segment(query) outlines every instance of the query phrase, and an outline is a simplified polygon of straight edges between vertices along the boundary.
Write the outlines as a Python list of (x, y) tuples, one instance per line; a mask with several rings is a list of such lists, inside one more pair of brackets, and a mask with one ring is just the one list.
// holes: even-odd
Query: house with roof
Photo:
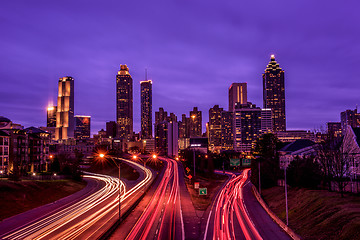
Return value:
[(360, 178), (360, 128), (358, 127), (351, 127), (349, 124), (346, 128), (342, 144), (342, 150), (345, 158), (346, 158), (348, 165), (348, 172), (350, 177)]
[(282, 148), (281, 148), (279, 152), (280, 156), (279, 158), (280, 162), (280, 168), (283, 169), (288, 167), (291, 162), (296, 158), (294, 157), (299, 157), (314, 156), (316, 153), (315, 145), (317, 145), (313, 141), (306, 139), (298, 139), (286, 145)]

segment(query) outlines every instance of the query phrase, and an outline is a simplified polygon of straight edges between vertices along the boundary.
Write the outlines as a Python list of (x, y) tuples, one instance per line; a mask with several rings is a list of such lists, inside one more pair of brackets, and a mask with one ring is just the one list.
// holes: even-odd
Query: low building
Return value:
[(310, 131), (300, 130), (290, 130), (286, 131), (280, 132), (275, 132), (275, 134), (280, 141), (285, 142), (292, 142), (298, 140), (305, 140), (315, 141), (315, 135), (314, 133)]
[(358, 179), (360, 178), (360, 128), (356, 127), (352, 127), (349, 125), (347, 125), (346, 128), (344, 135), (342, 146), (343, 153), (345, 158), (347, 158), (347, 161), (349, 165), (349, 177), (354, 177)]
[(287, 168), (292, 161), (297, 157), (301, 157), (312, 156), (316, 154), (316, 149), (314, 148), (315, 144), (315, 142), (305, 139), (300, 139), (292, 142), (283, 147), (279, 152), (280, 154), (280, 159), (279, 157), (280, 163), (280, 168), (282, 169)]

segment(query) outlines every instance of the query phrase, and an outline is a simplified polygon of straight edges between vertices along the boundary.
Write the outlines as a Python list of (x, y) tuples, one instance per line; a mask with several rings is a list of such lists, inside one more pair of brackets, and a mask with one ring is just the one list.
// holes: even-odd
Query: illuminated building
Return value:
[(75, 126), (74, 119), (74, 79), (68, 76), (68, 77), (59, 78), (57, 108), (56, 119), (55, 140), (63, 140), (75, 137), (74, 136), (74, 124)]
[(254, 104), (249, 102), (246, 104), (242, 104), (236, 103), (234, 111), (234, 150), (242, 152), (250, 152), (253, 143), (260, 137), (261, 133), (261, 109)]
[(181, 139), (185, 138), (189, 138), (190, 134), (189, 132), (190, 128), (189, 129), (190, 122), (190, 118), (188, 118), (187, 119), (186, 114), (182, 114), (182, 118), (180, 122), (179, 123), (179, 138)]
[(159, 111), (155, 112), (155, 125), (159, 124), (161, 122), (165, 121), (167, 118), (167, 112), (165, 111), (164, 110), (161, 106), (159, 109)]
[(55, 129), (56, 125), (56, 120), (57, 110), (57, 106), (51, 106), (47, 108), (47, 127), (54, 127)]
[(310, 131), (300, 130), (288, 130), (290, 131), (276, 132), (275, 133), (275, 134), (280, 141), (283, 142), (292, 142), (298, 140), (304, 140), (304, 139), (308, 140), (315, 141), (315, 135), (314, 133)]
[(221, 146), (222, 150), (233, 150), (234, 148), (234, 144), (233, 125), (233, 112), (231, 111), (225, 111), (221, 112)]
[(202, 137), (202, 112), (197, 110), (199, 109), (196, 107), (194, 107), (192, 112), (191, 110), (190, 113), (190, 137)]
[(333, 138), (341, 137), (342, 133), (341, 122), (328, 122), (327, 125), (327, 132), (330, 137)]
[(355, 127), (359, 127), (360, 125), (360, 113), (357, 112), (357, 109), (353, 109), (355, 110), (348, 110), (341, 112), (340, 116), (341, 118), (341, 124), (342, 132), (345, 133), (347, 126)]
[(247, 102), (247, 83), (232, 83), (229, 89), (229, 111), (231, 111), (231, 113), (234, 109), (235, 103), (246, 104)]
[(174, 156), (178, 156), (178, 135), (179, 137), (178, 128), (179, 128), (176, 115), (172, 112), (168, 117), (166, 112), (163, 108), (159, 108), (159, 112), (155, 112), (155, 148), (157, 153), (161, 155)]
[(272, 109), (273, 119), (273, 132), (282, 131), (286, 131), (286, 126), (285, 103), (285, 94), (284, 75), (284, 71), (280, 68), (278, 63), (275, 60), (275, 55), (271, 55), (271, 60), (267, 66), (263, 75), (263, 107), (266, 109)]
[(151, 79), (146, 81), (142, 81), (140, 82), (141, 90), (141, 138), (143, 139), (147, 139), (152, 138), (152, 83)]
[(127, 65), (120, 65), (120, 69), (116, 77), (116, 113), (118, 128), (118, 137), (125, 139), (129, 138), (133, 132), (133, 81), (128, 69)]
[(76, 125), (75, 130), (75, 134), (74, 132), (75, 137), (77, 140), (88, 139), (90, 138), (90, 130), (91, 116), (88, 116), (76, 115), (75, 118)]
[(209, 118), (208, 129), (209, 147), (211, 151), (219, 151), (221, 147), (221, 133), (222, 135), (221, 126), (221, 114), (224, 108), (220, 108), (219, 105), (215, 105), (214, 107), (209, 109)]

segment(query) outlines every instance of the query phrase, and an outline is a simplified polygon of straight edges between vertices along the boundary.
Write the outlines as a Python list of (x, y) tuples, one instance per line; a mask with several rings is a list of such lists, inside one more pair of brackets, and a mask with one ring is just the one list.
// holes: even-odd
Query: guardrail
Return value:
[(293, 239), (296, 240), (301, 240), (301, 237), (299, 236), (291, 229), (277, 216), (273, 213), (261, 197), (255, 186), (252, 186), (252, 190), (257, 200), (264, 209), (273, 220), (275, 222)]

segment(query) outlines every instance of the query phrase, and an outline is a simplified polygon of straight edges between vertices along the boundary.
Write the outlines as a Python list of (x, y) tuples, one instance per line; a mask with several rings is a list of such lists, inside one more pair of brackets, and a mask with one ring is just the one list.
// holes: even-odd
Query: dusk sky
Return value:
[(262, 107), (262, 75), (272, 53), (285, 72), (286, 110), (287, 129), (318, 129), (329, 121), (340, 121), (340, 111), (355, 109), (360, 102), (360, 26), (359, 1), (230, 1), (194, 1), (187, 0), (147, 1), (2, 1), (0, 11), (0, 82), (0, 114), (26, 127), (35, 126), (46, 126), (46, 108), (51, 101), (55, 104), (59, 77), (72, 76), (75, 80), (75, 114), (92, 115), (92, 134), (105, 127), (105, 121), (115, 121), (116, 74), (121, 64), (127, 64), (134, 81), (134, 131), (140, 131), (140, 81), (144, 79), (144, 69), (148, 68), (148, 78), (153, 80), (153, 113), (162, 107), (169, 112), (174, 112), (180, 121), (182, 112), (188, 114), (195, 105), (203, 112), (203, 127), (208, 120), (208, 110), (216, 104), (228, 110), (228, 89), (232, 82), (248, 82), (248, 101)]

